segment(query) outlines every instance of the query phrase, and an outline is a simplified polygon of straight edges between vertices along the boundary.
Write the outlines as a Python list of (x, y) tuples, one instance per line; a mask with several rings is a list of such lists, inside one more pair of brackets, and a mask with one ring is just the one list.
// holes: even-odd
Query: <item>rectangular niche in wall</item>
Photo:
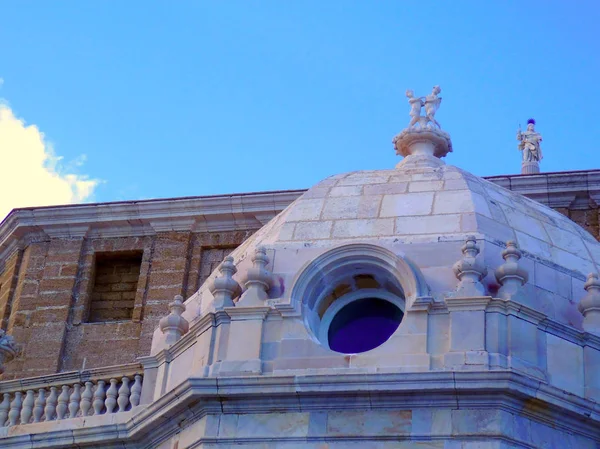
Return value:
[(88, 317), (88, 321), (93, 323), (115, 321), (131, 320), (132, 318), (142, 258), (142, 251), (124, 252), (95, 253), (94, 280)]

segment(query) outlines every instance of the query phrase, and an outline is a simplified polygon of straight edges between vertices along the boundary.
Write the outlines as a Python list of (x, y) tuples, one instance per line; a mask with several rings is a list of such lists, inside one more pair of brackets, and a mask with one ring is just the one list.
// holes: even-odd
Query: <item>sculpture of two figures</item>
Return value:
[[(432, 156), (439, 159), (446, 156), (453, 149), (449, 134), (442, 130), (435, 116), (440, 106), (442, 98), (438, 96), (441, 92), (441, 88), (435, 85), (430, 94), (424, 97), (415, 97), (414, 92), (410, 89), (405, 92), (409, 102), (411, 119), (408, 126), (393, 138), (392, 142), (397, 154), (406, 157), (411, 155), (418, 156)], [(427, 160), (420, 158), (420, 162), (428, 166), (443, 164), (439, 161), (432, 163), (431, 157)], [(402, 160), (398, 166), (409, 162)], [(421, 115), (423, 106), (425, 110), (425, 115)]]
[(542, 153), (540, 144), (542, 140), (541, 135), (535, 131), (535, 119), (529, 119), (526, 131), (522, 132), (520, 126), (517, 135), (517, 139), (519, 142), (518, 148), (522, 153), (522, 162), (539, 162), (542, 158)]
[[(431, 128), (433, 127), (440, 128), (439, 123), (435, 120), (435, 115), (443, 99), (437, 95), (441, 92), (441, 88), (436, 85), (430, 94), (425, 97), (415, 97), (413, 91), (409, 89), (405, 92), (412, 110), (410, 112), (411, 119), (408, 128), (416, 128), (417, 124), (418, 124), (420, 128)], [(420, 115), (423, 107), (425, 107), (425, 116)]]

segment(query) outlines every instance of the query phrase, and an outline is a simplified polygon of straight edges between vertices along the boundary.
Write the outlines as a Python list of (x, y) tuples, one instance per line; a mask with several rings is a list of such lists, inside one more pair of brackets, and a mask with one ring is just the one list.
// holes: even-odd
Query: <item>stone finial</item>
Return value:
[[(415, 97), (413, 91), (409, 89), (406, 93), (410, 107), (410, 114), (411, 119), (407, 128), (393, 138), (393, 143), (397, 154), (404, 157), (415, 156), (413, 162), (423, 165), (439, 165), (444, 164), (437, 159), (445, 156), (452, 151), (452, 145), (449, 134), (444, 132), (435, 118), (435, 115), (441, 104), (442, 98), (437, 95), (441, 92), (440, 86), (434, 86), (431, 93), (424, 97)], [(425, 116), (422, 115), (422, 107), (425, 107)]]
[(18, 352), (18, 348), (15, 342), (13, 337), (7, 334), (4, 330), (0, 329), (0, 374), (4, 373), (4, 364), (8, 363), (14, 359)]
[(542, 135), (535, 130), (536, 121), (532, 118), (527, 121), (527, 129), (523, 132), (520, 126), (517, 132), (518, 148), (522, 155), (522, 174), (535, 174), (540, 172), (539, 163), (543, 157), (541, 147)]
[(237, 270), (234, 264), (234, 260), (231, 256), (227, 256), (219, 267), (220, 274), (222, 275), (217, 277), (207, 286), (214, 297), (214, 305), (217, 310), (221, 310), (225, 307), (233, 307), (234, 305), (233, 299), (241, 294), (241, 288), (237, 281), (233, 280), (233, 276), (237, 271)]
[(485, 296), (485, 289), (481, 281), (487, 274), (487, 269), (481, 260), (477, 257), (480, 251), (474, 236), (468, 236), (465, 243), (461, 248), (463, 255), (462, 259), (455, 263), (453, 267), (454, 272), (459, 281), (456, 292), (456, 296), (468, 297), (477, 296)]
[(528, 274), (526, 270), (518, 264), (522, 256), (521, 252), (514, 241), (508, 241), (505, 248), (502, 253), (505, 263), (499, 266), (495, 271), (495, 275), (496, 279), (501, 286), (498, 292), (498, 297), (505, 299), (511, 299), (528, 280)]
[(159, 327), (166, 336), (165, 344), (171, 345), (180, 339), (182, 335), (188, 332), (189, 328), (189, 323), (181, 314), (186, 310), (186, 306), (183, 303), (183, 297), (180, 295), (176, 295), (171, 303), (169, 303), (169, 307), (170, 313), (159, 321)]
[(271, 287), (272, 279), (272, 273), (265, 268), (269, 261), (264, 247), (258, 247), (252, 259), (253, 267), (247, 270), (244, 283), (246, 288), (236, 306), (264, 306), (264, 301), (268, 299), (268, 292)]
[(581, 300), (578, 306), (579, 311), (584, 315), (583, 326), (584, 330), (591, 333), (600, 334), (600, 281), (597, 273), (590, 273), (584, 286), (587, 293)]

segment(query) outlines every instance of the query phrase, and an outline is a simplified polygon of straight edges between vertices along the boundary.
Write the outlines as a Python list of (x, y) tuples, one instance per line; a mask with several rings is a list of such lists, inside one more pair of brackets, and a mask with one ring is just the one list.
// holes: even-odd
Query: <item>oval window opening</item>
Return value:
[(352, 302), (343, 307), (334, 317), (328, 329), (328, 341), (330, 349), (339, 352), (348, 354), (364, 352), (375, 348), (386, 342), (397, 329), (403, 317), (403, 312), (391, 302), (377, 298), (364, 298)]

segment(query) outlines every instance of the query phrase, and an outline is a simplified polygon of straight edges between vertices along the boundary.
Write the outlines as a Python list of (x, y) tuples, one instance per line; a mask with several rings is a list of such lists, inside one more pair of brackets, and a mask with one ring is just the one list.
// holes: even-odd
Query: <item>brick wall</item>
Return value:
[(135, 300), (140, 271), (142, 256), (142, 252), (119, 252), (106, 254), (100, 253), (96, 255), (93, 274), (94, 279), (87, 322), (98, 322), (132, 320)]
[(591, 233), (594, 237), (600, 241), (600, 230), (599, 219), (600, 213), (598, 207), (591, 207), (583, 210), (579, 209), (557, 208), (555, 209), (575, 222)]
[[(160, 319), (168, 313), (167, 305), (177, 293), (188, 297), (195, 292), (210, 273), (226, 255), (251, 235), (254, 231), (236, 231), (219, 233), (166, 232), (146, 237), (50, 239), (31, 243), (23, 250), (15, 252), (5, 262), (0, 275), (0, 315), (8, 332), (14, 336), (23, 349), (21, 355), (7, 366), (7, 370), (2, 379), (20, 378), (65, 371), (134, 362), (137, 357), (149, 354), (152, 335)], [(112, 293), (120, 294), (119, 299)]]

